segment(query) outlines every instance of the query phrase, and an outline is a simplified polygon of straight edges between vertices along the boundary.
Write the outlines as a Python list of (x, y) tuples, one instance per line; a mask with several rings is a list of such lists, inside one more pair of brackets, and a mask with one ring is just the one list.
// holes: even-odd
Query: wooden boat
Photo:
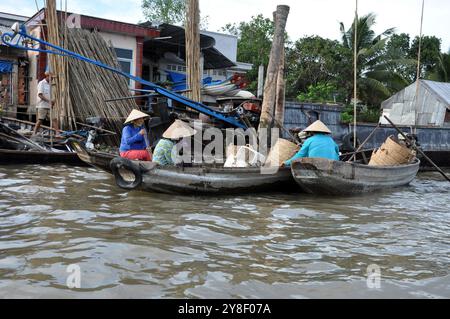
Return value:
[(78, 166), (86, 166), (86, 164), (79, 159), (75, 153), (67, 152), (34, 151), (23, 151), (0, 149), (0, 164), (3, 165), (33, 164), (62, 164)]
[(348, 195), (364, 193), (407, 185), (412, 182), (417, 175), (420, 165), (420, 160), (416, 159), (413, 163), (404, 165), (392, 166), (371, 166), (358, 163), (352, 163), (313, 158), (305, 158), (297, 161), (292, 164), (292, 172), (294, 179), (300, 186), (302, 190), (310, 194), (325, 195)]
[(5, 165), (28, 164), (49, 164), (58, 163), (72, 165), (86, 165), (78, 157), (76, 153), (68, 151), (63, 151), (50, 148), (51, 147), (42, 146), (23, 136), (7, 126), (1, 123), (0, 124), (0, 164)]
[(82, 162), (86, 164), (107, 172), (112, 174), (112, 169), (111, 171), (110, 165), (111, 161), (118, 155), (114, 154), (93, 150), (87, 150), (84, 145), (77, 140), (73, 139), (69, 139), (67, 144)]
[(127, 190), (137, 189), (172, 194), (244, 194), (268, 191), (279, 191), (284, 189), (296, 187), (295, 183), (292, 177), (290, 168), (283, 168), (273, 174), (262, 174), (261, 168), (226, 168), (209, 165), (175, 166), (163, 167), (151, 162), (136, 162), (121, 158), (111, 154), (88, 150), (80, 143), (76, 141), (71, 141), (72, 146), (82, 160), (93, 166), (113, 174), (118, 186)]

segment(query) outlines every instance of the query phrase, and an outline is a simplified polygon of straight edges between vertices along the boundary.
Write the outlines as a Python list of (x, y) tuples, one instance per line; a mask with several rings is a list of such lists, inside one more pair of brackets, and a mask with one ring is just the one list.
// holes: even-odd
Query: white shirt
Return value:
[(43, 95), (46, 99), (51, 100), (50, 91), (50, 83), (47, 82), (45, 78), (43, 80), (39, 82), (37, 89), (38, 98), (38, 102), (36, 108), (41, 109), (50, 109), (52, 104), (43, 100), (39, 97), (39, 94), (43, 94)]

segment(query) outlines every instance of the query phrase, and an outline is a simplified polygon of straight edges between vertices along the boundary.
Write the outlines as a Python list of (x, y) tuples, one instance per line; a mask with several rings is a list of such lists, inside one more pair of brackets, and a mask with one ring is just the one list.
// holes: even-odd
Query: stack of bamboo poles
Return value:
[[(100, 117), (106, 119), (107, 123), (105, 128), (118, 134), (112, 138), (113, 145), (118, 145), (120, 142), (120, 133), (123, 127), (123, 123), (133, 108), (137, 110), (138, 106), (134, 100), (121, 100), (113, 102), (104, 102), (110, 100), (126, 97), (130, 95), (127, 79), (120, 75), (86, 62), (81, 61), (77, 59), (69, 59), (69, 73), (70, 95), (76, 118), (83, 122), (88, 117)], [(97, 31), (92, 32), (80, 29), (68, 29), (67, 32), (65, 42), (69, 50), (77, 53), (83, 56), (100, 62), (118, 69), (120, 69), (116, 54), (110, 42), (109, 46), (107, 43)]]
[[(75, 116), (70, 97), (70, 86), (68, 82), (68, 58), (57, 55), (49, 54), (50, 70), (53, 76), (52, 83), (54, 84), (52, 92), (52, 97), (55, 101), (55, 105), (52, 112), (52, 116), (58, 120), (58, 126), (62, 128), (67, 128), (71, 130), (76, 129), (76, 123)], [(59, 23), (56, 5), (56, 0), (46, 0), (46, 19), (48, 34), (48, 42), (64, 48), (66, 44), (61, 40), (64, 36), (60, 33), (65, 33), (67, 29), (66, 27), (62, 28), (59, 27)]]
[(201, 78), (202, 76), (201, 71), (202, 67), (200, 64), (201, 59), (200, 44), (200, 28), (199, 30), (200, 17), (199, 0), (186, 0), (187, 7), (186, 26), (185, 30), (186, 40), (186, 53), (187, 77), (188, 91), (188, 97), (194, 101), (201, 102)]

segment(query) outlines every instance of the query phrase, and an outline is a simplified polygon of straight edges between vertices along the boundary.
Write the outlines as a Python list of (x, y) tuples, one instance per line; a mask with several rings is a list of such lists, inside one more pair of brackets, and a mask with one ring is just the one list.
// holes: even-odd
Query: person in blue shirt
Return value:
[(317, 121), (302, 132), (308, 133), (313, 135), (307, 139), (298, 153), (292, 158), (284, 163), (285, 166), (291, 166), (292, 162), (298, 159), (303, 158), (323, 158), (336, 161), (339, 161), (339, 148), (331, 136), (331, 132), (328, 128), (322, 121)]
[(128, 118), (125, 123), (125, 126), (123, 130), (122, 135), (120, 150), (120, 156), (131, 160), (146, 161), (151, 161), (152, 159), (149, 142), (148, 141), (148, 134), (145, 128), (144, 119), (148, 117), (148, 115), (144, 113), (137, 110), (133, 110)]

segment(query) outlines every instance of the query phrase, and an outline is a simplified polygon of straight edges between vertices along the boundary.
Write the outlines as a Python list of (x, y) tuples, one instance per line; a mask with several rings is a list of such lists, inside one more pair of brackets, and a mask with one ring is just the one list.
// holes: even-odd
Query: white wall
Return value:
[[(98, 33), (104, 38), (107, 43), (111, 42), (114, 48), (125, 49), (133, 51), (133, 58), (131, 66), (131, 74), (136, 76), (136, 66), (137, 42), (135, 36), (131, 36), (102, 32)], [(135, 85), (134, 81), (131, 81), (130, 87), (134, 88)]]
[(235, 36), (218, 33), (214, 32), (206, 31), (201, 31), (202, 34), (212, 37), (216, 40), (216, 43), (214, 47), (230, 60), (233, 62), (237, 62), (237, 52), (238, 38)]
[[(29, 103), (30, 107), (28, 111), (34, 113), (35, 111), (35, 107), (37, 103), (37, 87), (39, 79), (37, 77), (37, 59), (39, 52), (27, 51), (29, 63), (29, 76), (31, 77), (29, 83)], [(37, 38), (40, 38), (40, 27), (35, 27), (29, 31), (31, 35)]]

